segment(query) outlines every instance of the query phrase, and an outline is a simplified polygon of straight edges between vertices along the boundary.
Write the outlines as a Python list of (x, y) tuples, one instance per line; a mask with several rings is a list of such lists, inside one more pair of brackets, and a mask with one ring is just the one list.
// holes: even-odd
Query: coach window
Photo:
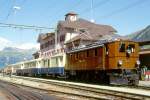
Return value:
[(46, 61), (44, 59), (44, 67), (46, 67)]
[(48, 58), (48, 68), (50, 65), (50, 60)]
[(119, 51), (121, 52), (125, 52), (125, 43), (120, 43)]

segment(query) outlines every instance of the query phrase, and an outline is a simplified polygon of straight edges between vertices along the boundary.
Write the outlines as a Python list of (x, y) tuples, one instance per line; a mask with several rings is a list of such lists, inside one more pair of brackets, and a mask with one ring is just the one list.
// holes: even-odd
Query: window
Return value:
[(46, 49), (48, 47), (49, 43), (47, 41), (45, 44)]
[(135, 45), (133, 44), (129, 44), (127, 48), (127, 50), (130, 50), (132, 54), (135, 50)]
[(80, 52), (80, 58), (83, 59), (84, 57), (84, 52)]
[(76, 53), (76, 61), (78, 58), (78, 53)]
[(40, 49), (43, 49), (43, 45), (40, 45)]
[(121, 43), (120, 46), (119, 51), (121, 52), (125, 52), (125, 43)]
[(51, 45), (50, 42), (51, 41), (48, 41), (48, 45)]
[(87, 55), (85, 56), (89, 57), (89, 50), (87, 50)]
[(73, 60), (72, 58), (73, 58), (71, 53), (70, 55), (70, 59)]
[(85, 31), (85, 29), (80, 29), (80, 32), (84, 33)]
[(60, 38), (60, 42), (65, 40), (65, 35), (61, 35)]
[(105, 48), (106, 52), (106, 56), (107, 55), (109, 54), (108, 49), (109, 51), (108, 45), (106, 45), (106, 50)]
[(48, 68), (50, 65), (50, 60), (48, 58)]
[(53, 45), (55, 42), (54, 38), (53, 40), (50, 40), (50, 45)]
[(95, 50), (95, 56), (97, 56), (97, 47)]

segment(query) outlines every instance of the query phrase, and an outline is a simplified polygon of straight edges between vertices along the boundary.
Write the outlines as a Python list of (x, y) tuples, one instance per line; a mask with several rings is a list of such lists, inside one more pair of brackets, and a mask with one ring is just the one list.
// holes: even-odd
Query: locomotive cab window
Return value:
[(121, 52), (125, 52), (125, 43), (120, 43), (119, 51)]
[(132, 54), (135, 50), (135, 45), (134, 44), (130, 44), (127, 46), (127, 50), (130, 50)]

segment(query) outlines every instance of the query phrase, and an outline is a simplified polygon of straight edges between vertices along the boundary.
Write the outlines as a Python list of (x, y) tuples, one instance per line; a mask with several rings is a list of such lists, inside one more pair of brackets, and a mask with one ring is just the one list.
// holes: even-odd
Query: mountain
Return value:
[(19, 52), (23, 52), (25, 50), (14, 47), (6, 47), (1, 51), (7, 52), (11, 52), (9, 51), (13, 52), (17, 52), (15, 51)]
[[(141, 30), (126, 36), (126, 37), (135, 41), (142, 42), (146, 42), (150, 41), (150, 25), (145, 28)], [(141, 49), (150, 49), (150, 45), (143, 45), (145, 46), (141, 46)]]
[(150, 25), (145, 28), (141, 30), (136, 32), (129, 35), (127, 35), (127, 38), (137, 41), (141, 42), (146, 41), (150, 41)]
[(2, 67), (6, 65), (7, 64), (11, 64), (21, 61), (25, 60), (29, 60), (33, 58), (32, 55), (33, 53), (37, 51), (37, 49), (36, 48), (28, 49), (21, 49), (13, 47), (5, 47), (4, 49), (0, 51), (0, 67)]

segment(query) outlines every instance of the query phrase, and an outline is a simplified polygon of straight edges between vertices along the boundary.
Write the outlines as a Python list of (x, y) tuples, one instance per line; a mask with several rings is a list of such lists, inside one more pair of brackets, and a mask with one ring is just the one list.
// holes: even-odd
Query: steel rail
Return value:
[[(110, 90), (106, 89), (102, 89), (91, 87), (85, 86), (81, 86), (73, 84), (69, 84), (66, 82), (67, 83), (62, 82), (61, 84), (61, 81), (57, 82), (56, 81), (54, 82), (55, 81), (46, 80), (35, 78), (23, 77), (13, 76), (13, 77), (21, 79), (23, 79), (31, 81), (44, 83), (49, 84), (51, 84), (63, 87), (77, 90), (81, 91), (85, 91), (101, 95), (103, 94), (104, 95), (116, 97), (118, 98), (119, 96), (119, 98), (128, 99), (141, 100), (146, 99), (150, 99), (150, 96), (144, 95), (143, 94), (129, 93), (121, 91)], [(81, 95), (79, 96), (83, 96), (84, 95), (80, 94), (77, 96)], [(90, 96), (88, 96), (86, 97), (90, 98)], [(57, 90), (56, 92), (58, 92)]]
[(20, 87), (19, 87), (14, 84), (2, 81), (1, 80), (0, 86), (9, 100), (40, 100), (42, 99), (38, 97), (37, 94), (35, 94), (30, 91), (28, 91), (20, 89)]

